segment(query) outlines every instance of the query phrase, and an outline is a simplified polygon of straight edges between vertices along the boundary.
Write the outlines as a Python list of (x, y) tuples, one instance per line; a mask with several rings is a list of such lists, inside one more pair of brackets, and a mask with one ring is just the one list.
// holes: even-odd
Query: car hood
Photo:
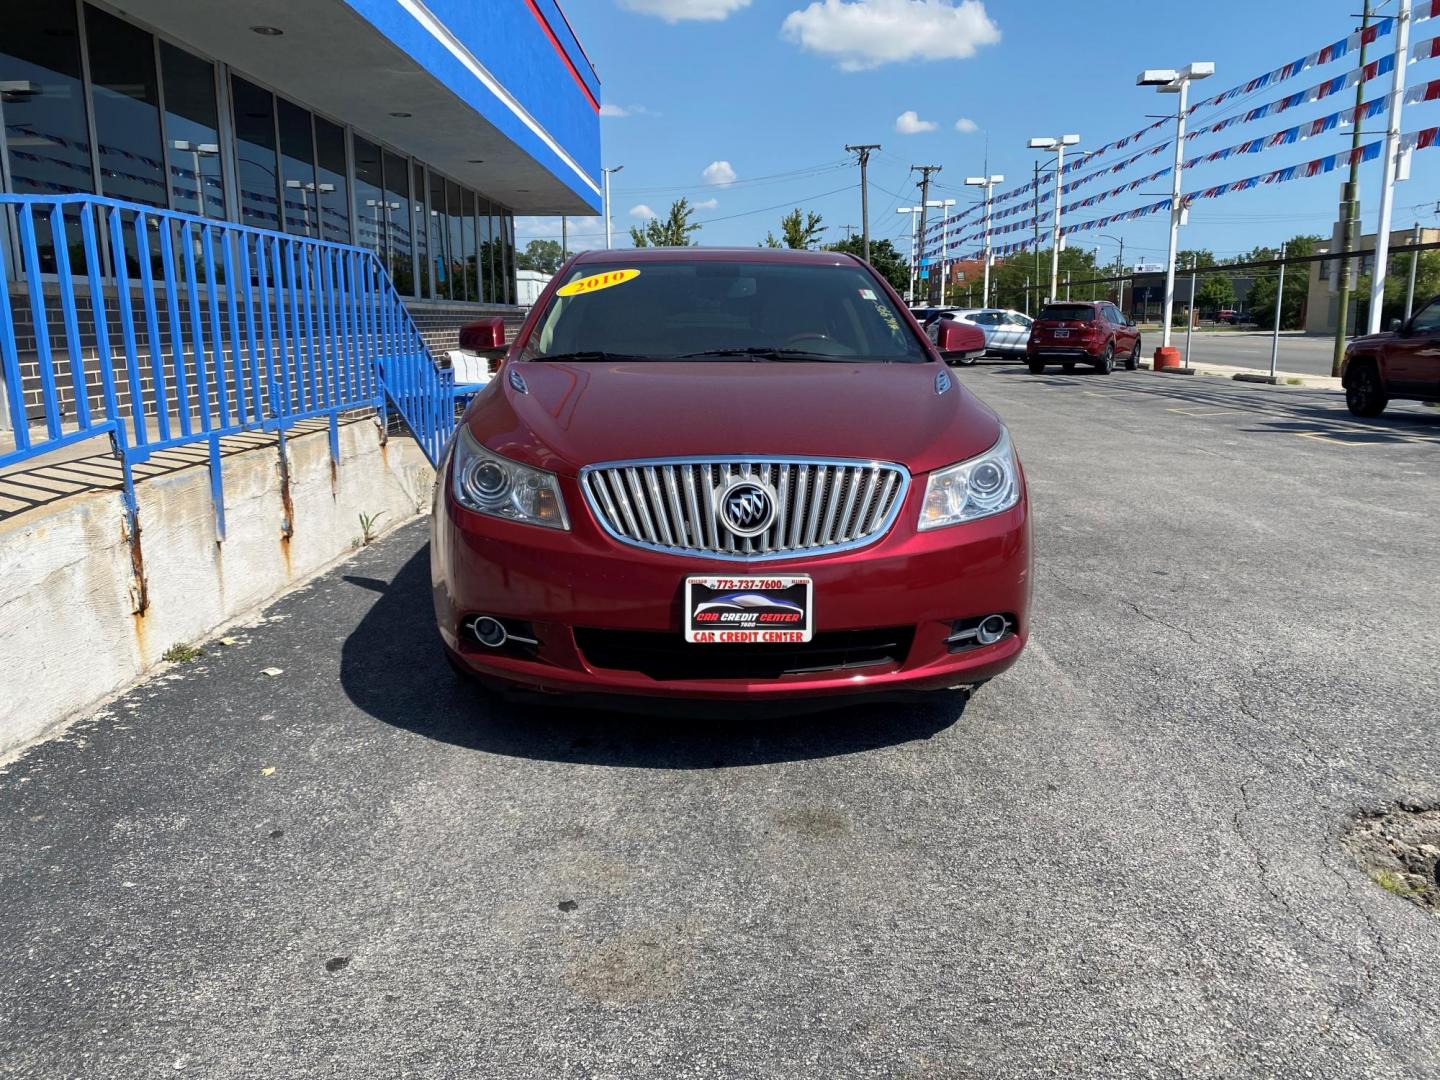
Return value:
[(1347, 352), (1359, 349), (1372, 348), (1385, 345), (1398, 339), (1398, 335), (1392, 332), (1382, 332), (1370, 335), (1358, 336), (1350, 340), (1347, 346)]
[[(940, 364), (877, 364), (738, 362), (670, 362), (564, 363), (528, 362), (514, 365), (526, 389), (520, 391), (504, 371), (474, 400), (465, 420), (475, 438), (497, 453), (571, 476), (585, 465), (628, 459), (710, 455), (773, 455), (875, 459), (901, 463), (917, 474), (983, 453), (999, 439), (1000, 420)], [(937, 394), (937, 379), (948, 387)]]

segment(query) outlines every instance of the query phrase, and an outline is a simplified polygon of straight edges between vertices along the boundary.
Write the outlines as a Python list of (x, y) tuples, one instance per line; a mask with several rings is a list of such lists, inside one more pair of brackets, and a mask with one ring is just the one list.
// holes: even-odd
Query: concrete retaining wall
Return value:
[(391, 528), (427, 510), (435, 474), (409, 437), (393, 437), (383, 446), (373, 418), (341, 426), (339, 467), (333, 468), (324, 432), (288, 440), (292, 533), (287, 539), (277, 446), (265, 447), (223, 459), (227, 536), (217, 542), (207, 468), (201, 466), (146, 480), (137, 487), (145, 603), (140, 613), (130, 545), (125, 538), (123, 507), (118, 492), (89, 492), (0, 523), (0, 756), (101, 700), (155, 665), (171, 645), (196, 641), (348, 553), (361, 539), (360, 514), (379, 515), (377, 532)]

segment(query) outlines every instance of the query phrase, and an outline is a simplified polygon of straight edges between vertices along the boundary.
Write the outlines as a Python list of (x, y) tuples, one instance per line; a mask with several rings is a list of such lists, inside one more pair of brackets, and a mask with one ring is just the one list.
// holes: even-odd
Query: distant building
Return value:
[(516, 303), (523, 307), (533, 306), (553, 276), (540, 271), (530, 270), (516, 270), (517, 297)]
[[(1310, 263), (1305, 330), (1309, 333), (1334, 334), (1338, 319), (1339, 272), (1343, 259), (1325, 259)], [(1418, 239), (1422, 243), (1440, 242), (1440, 228), (1407, 228), (1391, 231), (1391, 247), (1411, 245)], [(1375, 233), (1361, 235), (1357, 248), (1359, 253), (1357, 276), (1371, 274), (1374, 264)], [(1341, 248), (1341, 227), (1338, 223), (1333, 226), (1330, 241), (1316, 246), (1316, 255), (1337, 251)], [(1357, 325), (1359, 308), (1362, 298), (1352, 293), (1347, 324), (1352, 330)]]

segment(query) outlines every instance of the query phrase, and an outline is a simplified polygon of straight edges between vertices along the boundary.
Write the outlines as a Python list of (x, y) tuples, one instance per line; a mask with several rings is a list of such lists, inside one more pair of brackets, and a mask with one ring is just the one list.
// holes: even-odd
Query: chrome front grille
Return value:
[[(581, 470), (580, 485), (591, 510), (608, 534), (625, 543), (653, 550), (732, 560), (764, 560), (834, 552), (864, 545), (882, 536), (892, 525), (909, 484), (909, 473), (897, 464), (867, 461), (737, 457), (639, 460), (590, 466)], [(743, 481), (756, 481), (773, 502), (773, 520), (755, 536), (743, 536), (728, 525), (720, 504), (724, 495)]]

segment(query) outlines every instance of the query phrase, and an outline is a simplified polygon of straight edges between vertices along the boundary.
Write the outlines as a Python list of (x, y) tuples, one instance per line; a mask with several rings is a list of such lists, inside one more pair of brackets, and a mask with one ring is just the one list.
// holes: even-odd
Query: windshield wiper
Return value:
[(856, 362), (853, 358), (830, 355), (803, 350), (771, 347), (735, 347), (706, 350), (676, 355), (673, 359), (685, 359), (716, 356), (740, 356), (779, 362), (803, 362), (810, 361), (833, 362)]
[(527, 358), (536, 361), (614, 362), (665, 360), (669, 358), (662, 356), (650, 356), (594, 350), (582, 350), (562, 353), (535, 355)]

